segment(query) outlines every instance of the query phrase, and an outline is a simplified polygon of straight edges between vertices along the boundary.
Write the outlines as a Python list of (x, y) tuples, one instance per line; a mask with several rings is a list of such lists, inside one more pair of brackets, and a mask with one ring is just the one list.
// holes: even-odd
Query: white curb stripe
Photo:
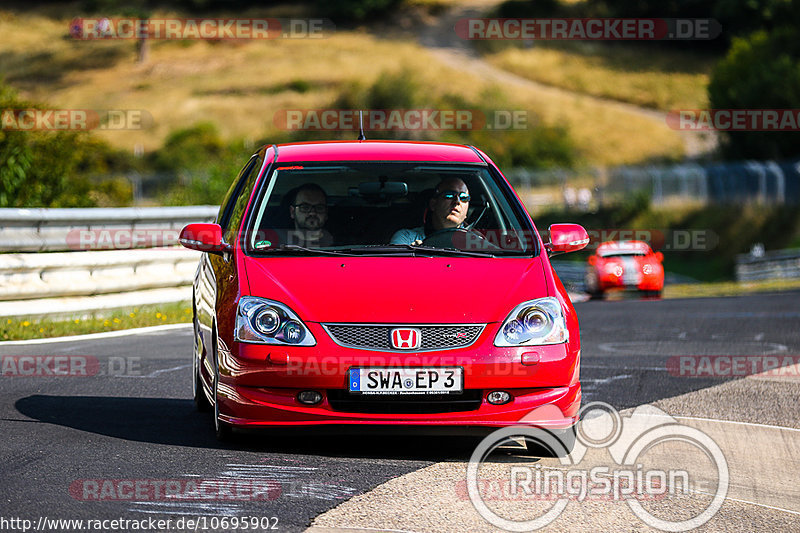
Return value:
[(166, 332), (178, 329), (189, 328), (193, 327), (191, 323), (179, 323), (139, 328), (96, 333), (81, 335), (59, 337), (9, 341), (0, 342), (0, 347), (7, 346), (44, 344), (70, 342), (77, 342), (87, 340), (103, 339), (119, 337), (130, 335), (146, 334)]

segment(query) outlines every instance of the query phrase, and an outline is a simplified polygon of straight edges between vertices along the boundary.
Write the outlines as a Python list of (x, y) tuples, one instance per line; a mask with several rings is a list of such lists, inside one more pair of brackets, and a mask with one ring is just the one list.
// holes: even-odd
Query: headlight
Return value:
[(279, 302), (251, 296), (245, 296), (240, 299), (237, 312), (235, 339), (240, 342), (270, 344), (281, 344), (303, 346), (315, 346), (315, 340), (312, 334), (293, 311)]
[(567, 341), (569, 336), (561, 306), (558, 300), (552, 296), (526, 302), (518, 306), (511, 312), (502, 325), (494, 341), (495, 346), (501, 347), (529, 345), (559, 344)]

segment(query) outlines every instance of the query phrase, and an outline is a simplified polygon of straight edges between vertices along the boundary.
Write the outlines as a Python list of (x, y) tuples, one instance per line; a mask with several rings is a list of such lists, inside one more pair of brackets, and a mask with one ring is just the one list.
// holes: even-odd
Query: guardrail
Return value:
[(0, 300), (6, 301), (47, 297), (78, 296), (87, 296), (156, 288), (190, 285), (200, 257), (200, 252), (180, 248), (140, 249), (115, 251), (63, 252), (40, 254), (0, 254)]
[(749, 281), (775, 279), (800, 279), (800, 249), (786, 249), (759, 253), (755, 256), (751, 253), (737, 255), (735, 268), (737, 281)]
[(176, 246), (179, 229), (188, 223), (213, 221), (218, 211), (217, 206), (190, 206), (185, 207), (53, 209), (0, 209), (0, 252), (0, 263), (0, 316), (59, 315), (87, 314), (113, 308), (190, 299), (190, 287), (201, 253)]
[[(577, 207), (586, 211), (591, 206), (613, 203), (633, 194), (646, 194), (655, 205), (688, 200), (695, 202), (736, 205), (753, 203), (767, 205), (800, 204), (800, 159), (780, 161), (732, 161), (720, 163), (684, 163), (667, 166), (659, 166), (574, 169), (534, 169), (516, 168), (508, 170), (507, 177), (519, 191), (537, 191), (535, 196), (523, 199), (530, 206), (546, 205), (548, 199), (545, 191), (549, 190), (549, 203), (563, 203), (567, 207)], [(581, 200), (581, 190), (585, 191), (585, 198)]]
[[(111, 208), (36, 208), (24, 209), (4, 208), (0, 209), (0, 251), (27, 252), (50, 251), (65, 251), (81, 249), (80, 230), (108, 230), (112, 236), (114, 231), (122, 231), (175, 230), (174, 234), (163, 233), (167, 240), (158, 244), (160, 246), (177, 244), (177, 231), (190, 222), (209, 222), (214, 220), (219, 209), (217, 206), (183, 206), (179, 207)], [(138, 247), (148, 247), (146, 241)]]

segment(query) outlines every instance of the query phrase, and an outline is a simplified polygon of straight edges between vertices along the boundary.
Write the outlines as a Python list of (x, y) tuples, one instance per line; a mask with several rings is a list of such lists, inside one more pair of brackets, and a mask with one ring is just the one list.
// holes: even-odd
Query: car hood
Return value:
[(549, 295), (541, 258), (456, 258), (386, 257), (338, 258), (334, 257), (264, 258), (245, 257), (244, 262), (251, 295), (277, 300), (291, 307), (303, 320), (316, 322), (395, 323), (484, 323), (502, 321), (515, 306), (524, 301)]

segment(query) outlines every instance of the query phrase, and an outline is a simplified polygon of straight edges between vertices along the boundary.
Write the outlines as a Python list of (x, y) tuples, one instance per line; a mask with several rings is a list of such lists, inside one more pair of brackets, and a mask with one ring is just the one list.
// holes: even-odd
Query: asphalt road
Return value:
[[(380, 522), (378, 506), (369, 503), (370, 491), (391, 480), (413, 479), (417, 486), (426, 482), (414, 477), (440, 465), (463, 463), (470, 457), (474, 443), (455, 438), (297, 435), (293, 436), (245, 435), (226, 446), (216, 443), (208, 415), (195, 412), (190, 397), (190, 329), (186, 327), (162, 332), (54, 343), (0, 345), (0, 356), (35, 356), (72, 357), (51, 364), (89, 364), (90, 377), (2, 376), (0, 384), (0, 519), (29, 519), (35, 527), (39, 519), (172, 519), (186, 519), (230, 517), (262, 517), (281, 531), (303, 531), (319, 516), (350, 499), (347, 518), (322, 520), (315, 526), (389, 528), (388, 521)], [(759, 356), (800, 354), (800, 292), (715, 299), (586, 302), (577, 305), (582, 334), (582, 380), (585, 402), (603, 401), (620, 410), (653, 403), (673, 414), (800, 429), (800, 379), (786, 379), (776, 383), (728, 377), (701, 378), (672, 375), (667, 369), (678, 356), (728, 355)], [(800, 524), (800, 514), (782, 513), (793, 504), (782, 502), (775, 518), (768, 514), (763, 524)], [(217, 487), (216, 497), (209, 500), (192, 499), (191, 482)], [(402, 530), (428, 530), (410, 520)], [(739, 387), (734, 394), (719, 394), (720, 387)], [(800, 439), (800, 433), (790, 433), (788, 439)]]

